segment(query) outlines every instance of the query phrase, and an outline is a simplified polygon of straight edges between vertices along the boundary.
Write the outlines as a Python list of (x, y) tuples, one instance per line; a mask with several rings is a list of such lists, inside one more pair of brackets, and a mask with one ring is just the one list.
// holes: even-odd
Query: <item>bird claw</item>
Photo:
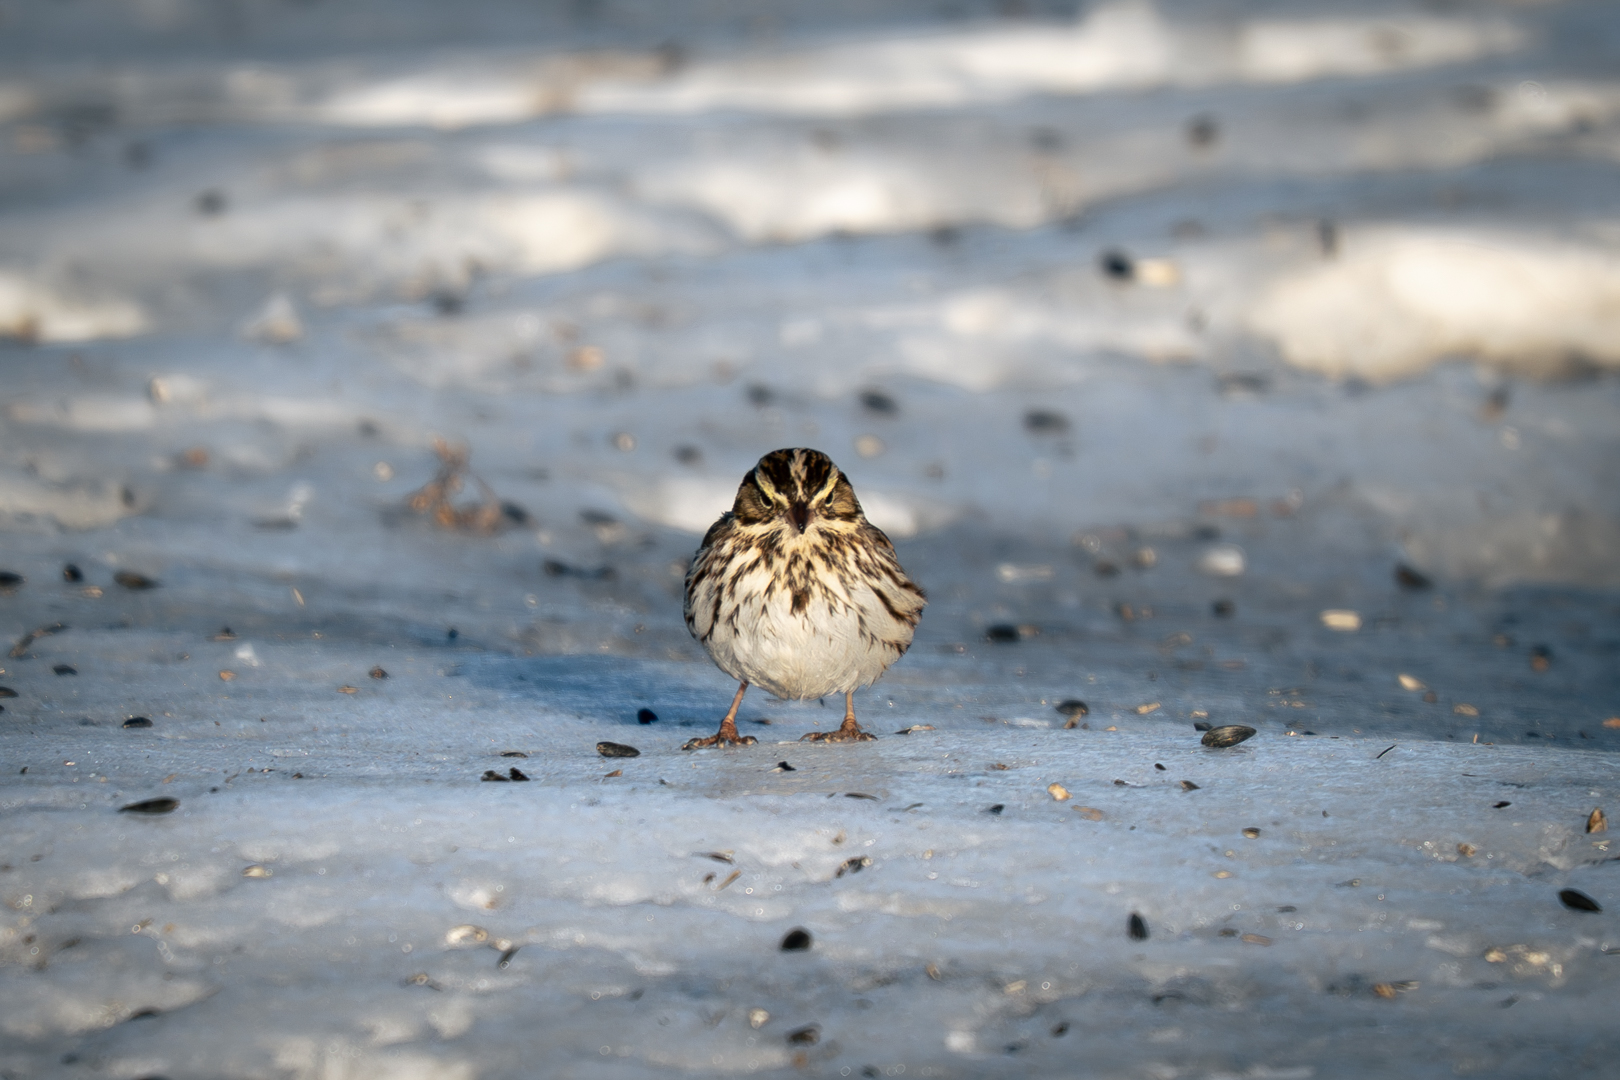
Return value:
[(725, 746), (738, 746), (753, 745), (758, 742), (754, 736), (717, 734), (706, 738), (694, 738), (683, 745), (682, 750), (689, 750)]
[(812, 732), (801, 737), (800, 741), (823, 742), (837, 742), (876, 741), (876, 736), (858, 728), (841, 728), (831, 732)]

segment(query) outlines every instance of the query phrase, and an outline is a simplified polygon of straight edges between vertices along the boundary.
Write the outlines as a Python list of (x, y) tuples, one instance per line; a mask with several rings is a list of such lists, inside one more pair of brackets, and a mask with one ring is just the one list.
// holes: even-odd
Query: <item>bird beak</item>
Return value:
[(810, 514), (807, 504), (795, 502), (790, 507), (790, 516), (799, 533), (803, 534), (807, 526)]

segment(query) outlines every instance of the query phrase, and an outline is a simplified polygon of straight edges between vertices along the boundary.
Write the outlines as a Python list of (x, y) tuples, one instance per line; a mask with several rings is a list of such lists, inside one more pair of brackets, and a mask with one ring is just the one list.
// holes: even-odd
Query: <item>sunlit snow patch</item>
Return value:
[(1575, 359), (1606, 367), (1620, 367), (1620, 257), (1596, 247), (1544, 236), (1493, 230), (1398, 228), (1390, 226), (1352, 234), (1337, 260), (1277, 283), (1261, 294), (1248, 315), (1253, 329), (1275, 340), (1289, 363), (1332, 376), (1384, 381), (1410, 375), (1445, 356), (1469, 355), (1529, 373), (1551, 373)]

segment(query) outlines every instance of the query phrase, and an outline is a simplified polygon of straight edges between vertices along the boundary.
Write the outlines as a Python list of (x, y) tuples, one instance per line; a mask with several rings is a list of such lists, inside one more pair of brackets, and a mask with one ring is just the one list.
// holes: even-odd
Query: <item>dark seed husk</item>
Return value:
[(790, 1045), (815, 1045), (819, 1042), (820, 1032), (819, 1025), (811, 1024), (787, 1033), (786, 1040)]
[(1566, 908), (1577, 911), (1597, 913), (1603, 910), (1597, 901), (1579, 890), (1571, 889), (1562, 889), (1558, 895), (1560, 900)]
[(1085, 702), (1078, 699), (1066, 699), (1055, 706), (1057, 712), (1067, 717), (1083, 717), (1089, 714), (1089, 707)]
[(985, 637), (987, 641), (995, 643), (1017, 643), (1021, 636), (1017, 626), (1009, 624), (995, 624), (986, 628)]
[(987, 808), (987, 812), (993, 815), (1000, 815), (1004, 809), (1004, 804), (998, 804), (994, 804)]
[(11, 571), (0, 571), (0, 589), (7, 589), (14, 588), (23, 584), (25, 580), (22, 575), (16, 573)]
[(529, 756), (526, 752), (515, 750), (509, 750), (500, 752), (500, 757), (521, 758), (526, 758)]
[(369, 673), (370, 678), (381, 680), (389, 677), (388, 672), (380, 666), (374, 666)]
[(658, 720), (658, 716), (653, 710), (646, 708), (642, 708), (638, 710), (637, 717), (638, 722), (644, 725), (653, 723)]
[(78, 674), (77, 670), (74, 666), (66, 664), (60, 664), (52, 666), (53, 673), (59, 676), (74, 676)]
[(810, 949), (812, 945), (812, 937), (809, 931), (803, 928), (794, 928), (785, 935), (781, 942), (780, 947), (782, 951), (805, 951)]
[(1394, 579), (1400, 588), (1410, 591), (1419, 591), (1431, 588), (1433, 583), (1426, 575), (1403, 563), (1396, 566), (1393, 573)]
[(142, 716), (137, 716), (125, 720), (121, 726), (126, 729), (141, 728), (150, 728), (154, 726), (150, 718)]
[(17, 697), (18, 693), (14, 690), (8, 687), (0, 686), (0, 699), (13, 698)]
[(871, 865), (872, 861), (869, 856), (857, 856), (844, 861), (836, 872), (835, 877), (842, 878), (846, 873), (851, 874), (858, 873), (865, 868)]
[(1199, 790), (1201, 786), (1191, 781), (1185, 780), (1179, 782), (1183, 790), (1190, 791)]
[(170, 797), (157, 797), (128, 804), (120, 808), (120, 812), (155, 815), (169, 813), (177, 809), (180, 804), (178, 799)]
[(114, 578), (115, 582), (126, 589), (135, 590), (144, 590), (158, 587), (160, 583), (141, 574), (125, 570), (115, 573)]
[(844, 797), (855, 799), (874, 801), (879, 801), (878, 797), (869, 794), (858, 792), (846, 792)]
[(1140, 913), (1132, 912), (1129, 917), (1128, 924), (1128, 935), (1133, 940), (1146, 940), (1149, 936), (1148, 926)]
[(1209, 723), (1200, 721), (1194, 723), (1195, 731), (1202, 732), (1210, 731), (1212, 727)]
[(68, 563), (63, 566), (62, 575), (64, 581), (70, 583), (78, 583), (83, 581), (83, 574), (81, 569), (76, 564)]
[(596, 750), (601, 756), (612, 758), (617, 757), (628, 758), (640, 756), (640, 751), (632, 746), (609, 741), (604, 741), (596, 743)]
[(490, 782), (509, 782), (509, 778), (493, 770), (486, 770), (481, 777), (481, 781)]
[(1256, 729), (1243, 725), (1226, 725), (1219, 727), (1215, 727), (1205, 732), (1201, 740), (1202, 746), (1218, 748), (1234, 746), (1252, 737), (1257, 733)]
[(529, 781), (529, 777), (515, 766), (508, 769), (509, 776), (511, 781), (524, 782)]

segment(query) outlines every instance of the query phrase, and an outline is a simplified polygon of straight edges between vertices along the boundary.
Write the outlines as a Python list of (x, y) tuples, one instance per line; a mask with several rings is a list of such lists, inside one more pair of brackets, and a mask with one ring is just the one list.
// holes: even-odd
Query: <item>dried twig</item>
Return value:
[[(444, 438), (435, 437), (434, 450), (440, 461), (435, 477), (408, 497), (407, 506), (416, 513), (429, 515), (439, 527), (483, 535), (491, 535), (507, 525), (522, 520), (523, 512), (518, 507), (503, 503), (483, 480), (469, 471), (470, 449), (464, 445), (452, 447)], [(482, 495), (481, 501), (456, 506), (452, 499), (463, 489), (469, 477)]]

